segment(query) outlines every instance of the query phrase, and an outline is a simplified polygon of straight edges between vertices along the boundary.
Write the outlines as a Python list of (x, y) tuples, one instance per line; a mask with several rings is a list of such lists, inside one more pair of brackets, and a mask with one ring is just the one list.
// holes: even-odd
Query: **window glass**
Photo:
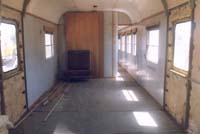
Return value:
[(124, 52), (125, 51), (126, 43), (126, 36), (122, 36), (121, 41), (121, 48), (122, 46), (121, 50)]
[(174, 67), (180, 69), (184, 71), (188, 71), (189, 67), (189, 52), (190, 46), (191, 30), (191, 21), (187, 21), (187, 22), (176, 24), (175, 31), (175, 38), (174, 55)]
[(54, 56), (54, 52), (53, 43), (54, 40), (53, 37), (54, 39), (53, 34), (46, 33), (45, 36), (45, 49), (46, 59), (50, 58)]
[(132, 37), (133, 36), (129, 35), (127, 37), (127, 53), (130, 54), (131, 54), (132, 44)]
[(133, 50), (132, 48), (133, 52), (132, 53), (135, 57), (137, 54), (137, 39), (136, 34), (133, 34), (133, 39), (132, 40), (133, 44), (132, 42), (133, 46)]
[(149, 30), (148, 32), (148, 36), (147, 51), (147, 60), (152, 63), (157, 64), (159, 59), (159, 29), (152, 29), (154, 30)]
[(4, 23), (0, 23), (1, 40), (1, 52), (2, 62), (2, 66), (3, 72), (8, 72), (13, 70), (17, 68), (18, 66), (18, 62), (17, 45), (16, 28), (17, 27), (13, 24)]
[(119, 37), (118, 42), (118, 49), (121, 50), (121, 39)]

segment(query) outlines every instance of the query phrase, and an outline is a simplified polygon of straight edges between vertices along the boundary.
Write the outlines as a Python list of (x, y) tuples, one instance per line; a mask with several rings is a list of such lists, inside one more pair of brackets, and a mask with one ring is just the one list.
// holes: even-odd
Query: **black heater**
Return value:
[(68, 66), (67, 69), (68, 78), (71, 79), (77, 79), (82, 80), (82, 79), (86, 80), (84, 79), (89, 79), (91, 74), (91, 55), (89, 50), (69, 50), (67, 53), (68, 64), (66, 65)]

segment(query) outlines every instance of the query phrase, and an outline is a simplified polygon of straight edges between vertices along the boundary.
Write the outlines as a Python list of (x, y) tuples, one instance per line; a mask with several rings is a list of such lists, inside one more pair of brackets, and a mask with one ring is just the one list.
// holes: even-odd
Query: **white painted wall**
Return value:
[[(25, 49), (26, 65), (26, 69), (27, 87), (28, 103), (29, 107), (45, 92), (49, 90), (55, 83), (57, 71), (57, 50), (54, 46), (54, 57), (50, 59), (46, 59), (45, 56), (44, 35), (43, 26), (45, 25), (44, 21), (42, 21), (34, 17), (27, 15), (26, 15), (24, 19), (24, 23), (25, 41)], [(57, 33), (55, 33), (54, 36), (56, 38)], [(55, 41), (55, 46), (56, 46), (56, 40)]]
[[(166, 32), (167, 22), (165, 14), (164, 14), (157, 16), (150, 19), (145, 22), (136, 28), (138, 29), (137, 36), (137, 55), (136, 57), (126, 54), (122, 53), (121, 51), (119, 52), (120, 60), (121, 61), (124, 61), (124, 63), (122, 62), (121, 63), (128, 71), (137, 81), (137, 82), (147, 90), (161, 105), (163, 105), (164, 89), (164, 76), (165, 72), (166, 48)], [(160, 36), (159, 57), (159, 63), (156, 65), (151, 64), (147, 61), (145, 57), (147, 49), (147, 33), (146, 26), (152, 25), (160, 23)]]
[(112, 57), (113, 51), (113, 27), (112, 12), (104, 12), (104, 77), (112, 77), (113, 73), (113, 67), (112, 69), (113, 59), (113, 55)]

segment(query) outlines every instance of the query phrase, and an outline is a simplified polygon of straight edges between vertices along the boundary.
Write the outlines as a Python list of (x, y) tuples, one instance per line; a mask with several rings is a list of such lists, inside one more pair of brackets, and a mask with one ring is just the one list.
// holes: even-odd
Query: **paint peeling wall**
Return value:
[(186, 116), (187, 90), (188, 90), (187, 86), (188, 82), (186, 76), (179, 75), (179, 74), (173, 71), (173, 58), (174, 38), (174, 34), (175, 24), (180, 21), (184, 21), (186, 19), (191, 17), (192, 13), (192, 11), (189, 4), (188, 4), (176, 8), (170, 11), (169, 21), (168, 38), (168, 48), (167, 67), (166, 81), (165, 100), (165, 108), (174, 119), (183, 127), (185, 126), (186, 122)]
[(194, 14), (195, 29), (194, 31), (193, 42), (194, 50), (193, 48), (192, 66), (192, 72), (191, 77), (192, 85), (190, 101), (190, 105), (191, 109), (190, 108), (189, 126), (189, 133), (194, 134), (199, 134), (200, 132), (200, 115), (199, 117), (200, 111), (200, 99), (199, 101), (200, 95), (200, 59), (199, 61), (200, 53), (200, 11), (200, 2), (199, 0), (196, 2), (196, 6)]
[[(57, 73), (57, 25), (53, 24), (50, 23), (35, 17), (34, 16), (26, 15), (24, 19), (25, 42), (25, 47), (26, 65), (27, 73), (26, 71), (27, 77), (27, 83), (28, 101), (29, 107), (44, 93), (52, 88), (56, 81)], [(45, 41), (44, 36), (45, 32), (44, 28), (46, 27), (52, 31), (54, 35), (54, 55), (52, 58), (46, 59), (45, 54)]]
[(1, 13), (2, 17), (16, 21), (18, 25), (17, 26), (18, 30), (19, 28), (18, 37), (18, 43), (19, 47), (20, 59), (21, 64), (19, 64), (21, 69), (20, 70), (17, 74), (5, 79), (3, 82), (3, 86), (5, 105), (5, 111), (9, 118), (13, 123), (16, 123), (21, 117), (25, 112), (27, 110), (26, 107), (26, 103), (25, 94), (26, 94), (25, 90), (24, 71), (23, 51), (22, 32), (22, 27), (21, 16), (20, 12), (16, 11), (10, 9), (5, 7), (1, 7)]
[[(152, 18), (142, 22), (142, 23), (137, 26), (133, 27), (133, 32), (136, 27), (137, 29), (137, 55), (136, 57), (132, 55), (125, 52), (119, 51), (119, 59), (120, 63), (123, 67), (127, 69), (127, 70), (138, 82), (138, 83), (146, 89), (162, 106), (163, 104), (164, 83), (164, 78), (165, 70), (164, 72), (165, 64), (166, 43), (166, 35), (167, 19), (164, 13), (160, 14), (160, 15), (152, 17)], [(159, 60), (158, 64), (151, 64), (151, 63), (147, 61), (146, 57), (147, 45), (147, 32), (146, 27), (151, 26), (158, 25), (159, 23), (160, 34), (159, 55)]]

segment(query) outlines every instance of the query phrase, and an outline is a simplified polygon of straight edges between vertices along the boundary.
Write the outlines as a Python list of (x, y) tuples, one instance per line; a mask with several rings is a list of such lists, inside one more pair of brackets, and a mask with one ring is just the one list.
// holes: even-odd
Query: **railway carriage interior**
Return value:
[(0, 0), (0, 134), (200, 134), (200, 59), (200, 0)]

